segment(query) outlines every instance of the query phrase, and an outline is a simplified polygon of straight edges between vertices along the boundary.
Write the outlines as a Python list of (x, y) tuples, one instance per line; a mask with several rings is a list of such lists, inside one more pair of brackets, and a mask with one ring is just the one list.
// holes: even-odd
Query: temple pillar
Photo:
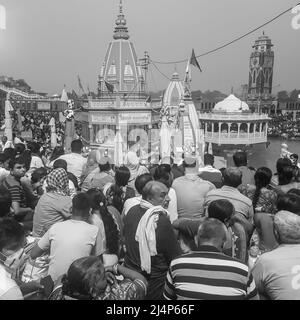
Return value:
[(88, 129), (89, 127), (90, 135), (90, 143), (93, 143), (94, 142), (93, 139), (94, 138), (93, 125), (91, 124), (89, 124)]
[(259, 136), (261, 139), (262, 131), (262, 121), (259, 125)]
[(240, 129), (241, 123), (236, 124), (238, 125), (238, 140), (240, 137)]
[(231, 131), (231, 127), (232, 123), (228, 123), (228, 139), (230, 139)]
[(219, 122), (219, 147), (221, 145), (220, 140), (221, 142), (221, 128), (222, 124), (223, 123)]
[(255, 141), (256, 137), (256, 125), (257, 125), (255, 121), (253, 131), (254, 135), (253, 136)]
[(250, 140), (250, 124), (248, 121), (247, 126), (248, 140)]

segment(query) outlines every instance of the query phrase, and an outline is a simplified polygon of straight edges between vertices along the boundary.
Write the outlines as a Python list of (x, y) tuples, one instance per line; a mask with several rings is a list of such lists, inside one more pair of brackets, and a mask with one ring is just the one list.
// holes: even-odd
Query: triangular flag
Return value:
[(146, 100), (146, 103), (151, 103), (152, 99), (150, 95), (149, 95)]
[(190, 64), (196, 67), (200, 70), (201, 73), (202, 71), (202, 70), (197, 60), (194, 49), (192, 51), (192, 55), (190, 59)]
[(111, 93), (115, 92), (114, 91), (114, 86), (108, 82), (106, 80), (105, 83), (107, 90)]

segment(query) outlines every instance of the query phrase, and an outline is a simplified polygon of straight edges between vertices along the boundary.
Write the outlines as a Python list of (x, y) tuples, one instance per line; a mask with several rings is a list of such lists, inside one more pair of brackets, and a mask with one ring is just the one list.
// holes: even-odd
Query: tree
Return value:
[(278, 99), (281, 101), (285, 101), (289, 100), (289, 96), (288, 92), (284, 90), (285, 91), (279, 91), (277, 95)]
[(298, 98), (300, 94), (300, 90), (298, 90), (294, 89), (290, 94), (290, 99), (293, 100), (298, 100)]

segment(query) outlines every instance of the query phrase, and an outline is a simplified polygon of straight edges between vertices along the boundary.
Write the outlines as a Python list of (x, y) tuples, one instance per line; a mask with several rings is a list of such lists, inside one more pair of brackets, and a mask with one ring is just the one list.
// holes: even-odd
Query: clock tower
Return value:
[(248, 96), (248, 104), (252, 110), (260, 113), (263, 112), (268, 112), (270, 107), (272, 103), (272, 95), (273, 76), (274, 56), (274, 52), (272, 49), (273, 45), (270, 38), (269, 38), (264, 34), (258, 38), (253, 46), (253, 51), (250, 57), (249, 75)]

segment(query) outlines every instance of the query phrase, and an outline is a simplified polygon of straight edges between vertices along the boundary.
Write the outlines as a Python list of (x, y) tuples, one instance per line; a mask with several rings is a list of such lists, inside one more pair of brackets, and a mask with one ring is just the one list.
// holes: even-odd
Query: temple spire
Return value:
[(120, 14), (123, 14), (123, 7), (122, 0), (120, 0), (119, 9)]
[(116, 20), (116, 24), (113, 37), (116, 40), (121, 39), (128, 40), (129, 38), (128, 29), (126, 25), (126, 21), (125, 17), (123, 13), (123, 4), (122, 0), (120, 0), (119, 7), (119, 14)]

